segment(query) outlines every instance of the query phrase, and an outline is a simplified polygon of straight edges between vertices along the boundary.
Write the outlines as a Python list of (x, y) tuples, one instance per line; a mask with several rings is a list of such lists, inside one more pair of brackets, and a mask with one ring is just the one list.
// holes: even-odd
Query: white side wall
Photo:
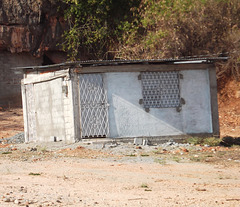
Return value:
[[(72, 94), (72, 85), (68, 75), (54, 79), (53, 79), (53, 74), (50, 73), (41, 75), (38, 74), (32, 75), (25, 79), (25, 83), (33, 83), (33, 88), (34, 92), (33, 94), (35, 106), (34, 111), (35, 109), (36, 141), (41, 141), (45, 142), (50, 141), (54, 141), (54, 137), (56, 137), (57, 141), (61, 140), (69, 142), (74, 142), (74, 128)], [(28, 121), (27, 127), (31, 127), (33, 125)], [(26, 110), (27, 114), (29, 112)]]
[(53, 80), (34, 84), (35, 95), (36, 117), (37, 140), (42, 141), (54, 141), (53, 137), (56, 136), (58, 139), (65, 140), (65, 129), (64, 112), (62, 88), (62, 78)]
[(75, 142), (76, 134), (75, 136), (74, 129), (74, 124), (73, 99), (73, 92), (71, 80), (70, 81), (69, 77), (65, 77), (63, 83), (63, 85), (67, 87), (67, 90), (64, 94), (62, 91), (63, 97), (63, 106), (65, 125), (65, 141), (70, 142)]
[(181, 112), (177, 112), (175, 108), (151, 108), (149, 113), (146, 112), (142, 105), (139, 104), (139, 99), (142, 99), (142, 93), (141, 80), (137, 80), (140, 73), (127, 72), (123, 73), (108, 73), (104, 74), (104, 81), (106, 89), (107, 89), (109, 106), (109, 119), (110, 133), (109, 137), (126, 137), (149, 136), (181, 135), (187, 133), (212, 133), (210, 103), (209, 91), (208, 70), (187, 70), (181, 72), (184, 78), (180, 80), (181, 97), (185, 99), (186, 103), (183, 107)]
[(210, 86), (209, 81), (208, 70), (186, 70), (181, 72), (184, 78), (180, 82), (181, 97), (185, 98), (186, 104), (182, 106), (182, 112), (181, 110), (182, 117), (183, 133), (212, 133), (212, 122), (210, 96)]

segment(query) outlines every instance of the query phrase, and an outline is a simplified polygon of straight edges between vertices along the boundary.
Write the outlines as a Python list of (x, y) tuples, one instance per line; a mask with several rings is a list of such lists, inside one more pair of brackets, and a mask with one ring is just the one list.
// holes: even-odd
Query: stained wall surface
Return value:
[(142, 92), (141, 80), (137, 80), (140, 73), (129, 72), (121, 73), (108, 73), (104, 74), (104, 81), (106, 89), (107, 89), (109, 106), (109, 115), (110, 137), (127, 137), (150, 136), (155, 136), (178, 135), (189, 133), (212, 133), (210, 95), (208, 72), (208, 70), (184, 70), (179, 72), (183, 75), (183, 79), (180, 79), (180, 96), (185, 99), (185, 104), (180, 112), (176, 112), (176, 108), (150, 108), (150, 112), (146, 112), (143, 106), (139, 103), (139, 99), (143, 99)]
[(9, 52), (0, 52), (0, 106), (9, 106), (9, 107), (22, 105), (21, 104), (21, 79), (23, 78), (23, 74), (16, 74), (12, 68), (33, 65), (41, 65), (42, 63), (42, 58), (36, 58), (27, 53), (16, 54), (12, 54)]
[[(36, 123), (37, 139), (40, 141), (50, 141), (51, 136), (55, 136), (61, 139), (65, 139), (65, 128), (63, 104), (62, 91), (62, 81), (60, 78), (55, 80), (34, 84), (35, 97), (36, 117)], [(52, 137), (52, 141), (54, 142), (53, 137)]]

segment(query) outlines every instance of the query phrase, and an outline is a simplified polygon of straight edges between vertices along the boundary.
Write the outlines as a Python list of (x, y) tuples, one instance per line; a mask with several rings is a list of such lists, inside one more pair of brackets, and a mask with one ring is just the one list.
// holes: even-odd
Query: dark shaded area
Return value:
[(44, 54), (43, 57), (43, 61), (42, 65), (51, 65), (55, 63), (53, 62), (52, 61), (48, 56)]
[(227, 137), (223, 137), (221, 142), (219, 143), (224, 146), (229, 147), (233, 145), (240, 145), (240, 137), (236, 137), (226, 136)]

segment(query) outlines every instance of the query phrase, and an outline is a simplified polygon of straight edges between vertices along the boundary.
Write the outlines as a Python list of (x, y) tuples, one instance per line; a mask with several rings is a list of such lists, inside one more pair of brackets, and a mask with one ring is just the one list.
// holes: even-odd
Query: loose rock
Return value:
[(10, 199), (11, 198), (4, 198), (3, 201), (6, 202), (11, 202)]

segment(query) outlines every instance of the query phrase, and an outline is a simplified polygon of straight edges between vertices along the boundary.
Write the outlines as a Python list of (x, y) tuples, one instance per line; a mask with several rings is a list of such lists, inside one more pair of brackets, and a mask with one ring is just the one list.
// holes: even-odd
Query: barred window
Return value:
[(171, 71), (167, 72), (142, 72), (141, 74), (142, 86), (143, 102), (144, 108), (174, 108), (180, 106), (180, 100), (179, 79), (179, 72), (177, 71)]

